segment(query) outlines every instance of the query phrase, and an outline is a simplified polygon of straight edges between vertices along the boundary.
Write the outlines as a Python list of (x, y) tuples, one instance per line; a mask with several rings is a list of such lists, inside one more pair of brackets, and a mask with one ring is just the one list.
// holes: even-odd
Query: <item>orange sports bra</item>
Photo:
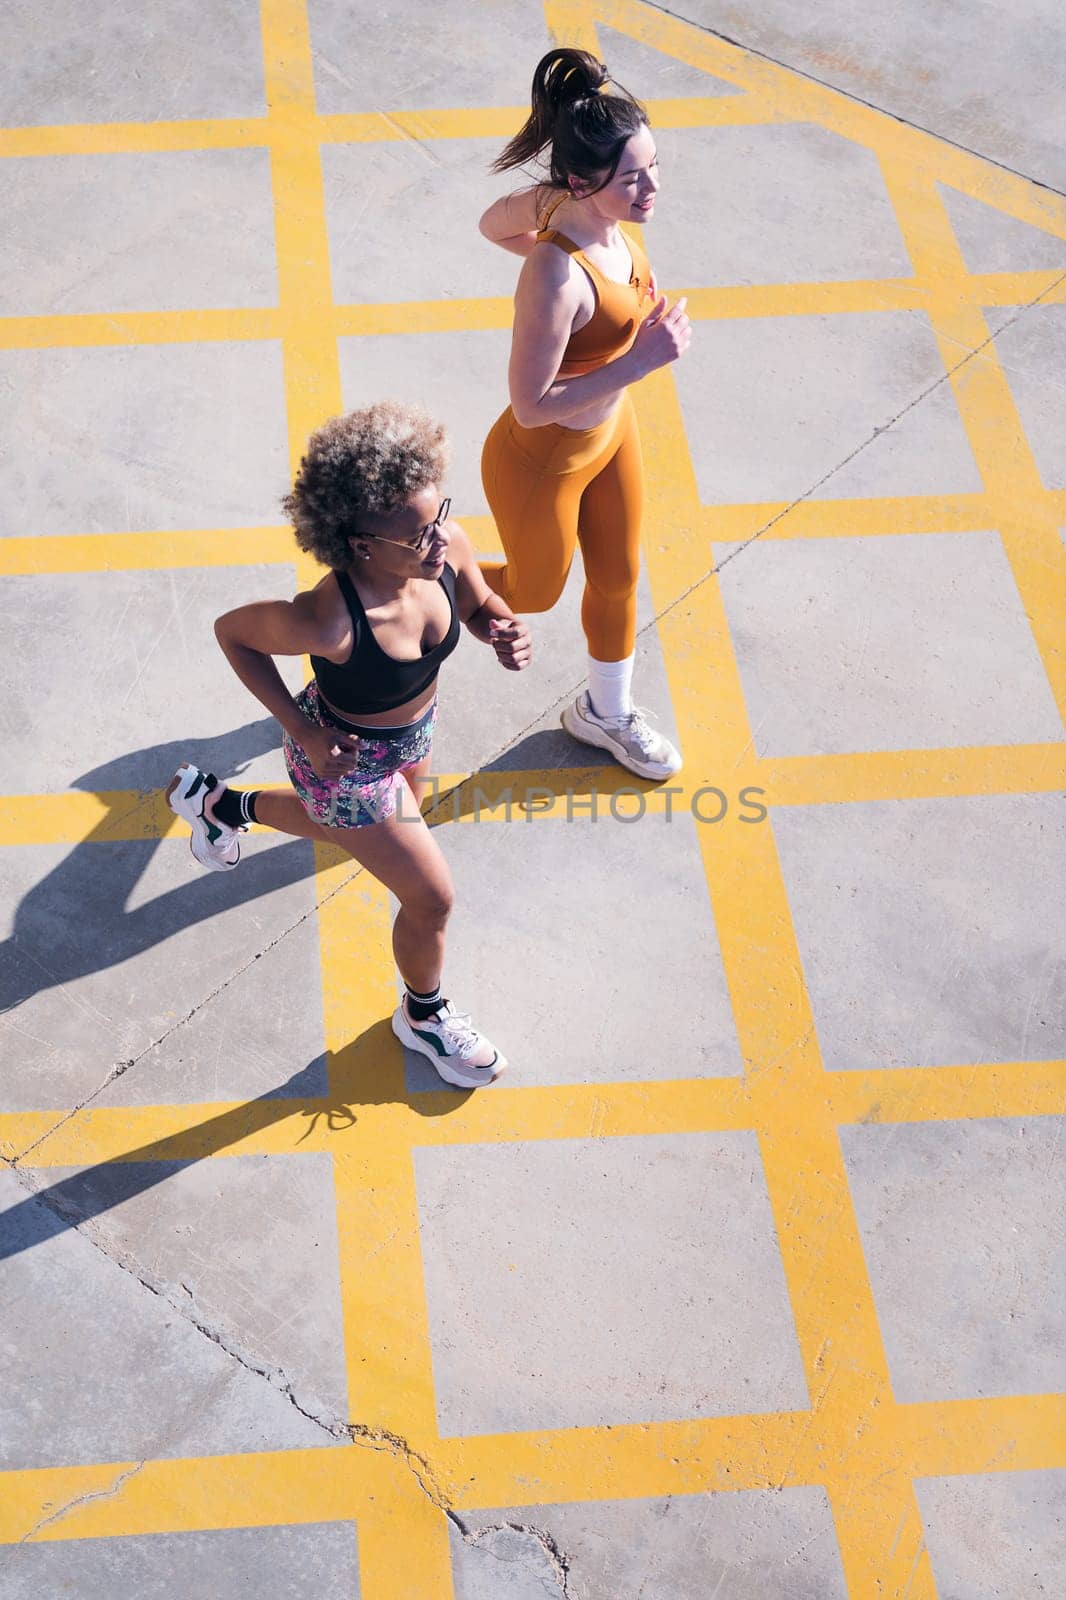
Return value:
[[(590, 320), (570, 337), (562, 360), (569, 375), (580, 375), (597, 369), (625, 353), (632, 344), (641, 321), (651, 308), (649, 262), (642, 248), (629, 233), (624, 235), (632, 260), (632, 272), (629, 284), (622, 284), (605, 276), (572, 240), (545, 225), (537, 234), (537, 241), (555, 244), (578, 263), (591, 279), (597, 304)], [(554, 205), (543, 218), (546, 225), (550, 220)]]

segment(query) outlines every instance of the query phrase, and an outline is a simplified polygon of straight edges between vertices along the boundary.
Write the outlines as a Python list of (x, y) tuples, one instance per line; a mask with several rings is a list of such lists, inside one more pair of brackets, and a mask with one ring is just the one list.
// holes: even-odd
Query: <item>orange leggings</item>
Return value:
[(586, 580), (582, 606), (582, 622), (592, 657), (605, 663), (625, 659), (634, 652), (643, 480), (640, 440), (632, 402), (626, 393), (609, 420), (590, 430), (573, 430), (554, 423), (529, 429), (518, 426), (510, 407), (498, 418), (485, 443), (482, 459), (483, 485), (506, 555), (506, 564), (482, 566), (488, 585), (519, 613), (547, 611), (556, 603), (563, 589), (577, 544), (581, 546)]

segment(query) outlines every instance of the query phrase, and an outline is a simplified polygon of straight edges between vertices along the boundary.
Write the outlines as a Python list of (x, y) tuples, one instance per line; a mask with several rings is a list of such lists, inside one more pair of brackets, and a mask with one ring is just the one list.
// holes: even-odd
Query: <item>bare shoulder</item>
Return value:
[(342, 647), (351, 637), (351, 619), (335, 573), (331, 570), (311, 589), (299, 592), (291, 601), (291, 621), (293, 630), (308, 642), (305, 648), (322, 654)]
[(567, 252), (552, 242), (545, 240), (538, 243), (527, 258), (519, 276), (518, 294), (536, 302), (556, 299), (561, 296), (579, 303), (585, 275)]

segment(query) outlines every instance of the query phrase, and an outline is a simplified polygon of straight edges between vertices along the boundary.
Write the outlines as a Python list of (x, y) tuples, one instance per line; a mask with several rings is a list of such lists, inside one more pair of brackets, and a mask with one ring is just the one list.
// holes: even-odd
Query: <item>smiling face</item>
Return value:
[(402, 506), (389, 513), (363, 515), (361, 534), (353, 537), (352, 544), (356, 562), (366, 561), (367, 568), (398, 578), (439, 578), (443, 570), (450, 537), (447, 525), (447, 508), (451, 502), (443, 501), (438, 485), (434, 482), (412, 493)]
[(608, 221), (647, 222), (653, 214), (656, 194), (660, 184), (657, 153), (654, 139), (649, 126), (643, 124), (625, 143), (614, 175), (604, 187), (589, 192), (578, 180), (571, 180), (574, 197)]

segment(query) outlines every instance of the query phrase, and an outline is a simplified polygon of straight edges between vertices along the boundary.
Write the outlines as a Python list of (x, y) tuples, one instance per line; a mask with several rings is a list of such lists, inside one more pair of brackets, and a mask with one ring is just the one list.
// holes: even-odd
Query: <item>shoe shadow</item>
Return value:
[[(159, 792), (189, 750), (188, 741), (173, 741), (132, 752), (74, 778), (72, 787), (99, 795), (108, 809), (90, 834), (25, 893), (15, 910), (11, 933), (0, 946), (0, 1012), (12, 1009), (38, 993), (130, 959), (184, 928), (311, 875), (311, 853), (303, 840), (247, 855), (238, 875), (198, 872), (189, 882), (131, 910), (128, 901), (158, 848)], [(221, 736), (197, 741), (195, 755), (208, 769), (239, 775), (252, 760), (278, 746), (278, 724), (266, 717)], [(158, 774), (158, 787), (146, 791), (140, 784), (146, 771)], [(93, 846), (106, 842), (106, 861)]]
[(341, 1050), (326, 1058), (330, 1092), (318, 1097), (306, 1093), (309, 1082), (318, 1081), (321, 1057), (259, 1097), (225, 1109), (173, 1134), (129, 1150), (33, 1192), (0, 1215), (0, 1260), (10, 1258), (60, 1235), (161, 1184), (177, 1172), (289, 1119), (304, 1119), (306, 1127), (293, 1142), (293, 1150), (324, 1128), (339, 1139), (359, 1122), (359, 1108), (400, 1102), (426, 1117), (444, 1116), (460, 1108), (474, 1091), (456, 1090), (410, 1094), (404, 1089), (400, 1047), (386, 1020), (378, 1020)]

